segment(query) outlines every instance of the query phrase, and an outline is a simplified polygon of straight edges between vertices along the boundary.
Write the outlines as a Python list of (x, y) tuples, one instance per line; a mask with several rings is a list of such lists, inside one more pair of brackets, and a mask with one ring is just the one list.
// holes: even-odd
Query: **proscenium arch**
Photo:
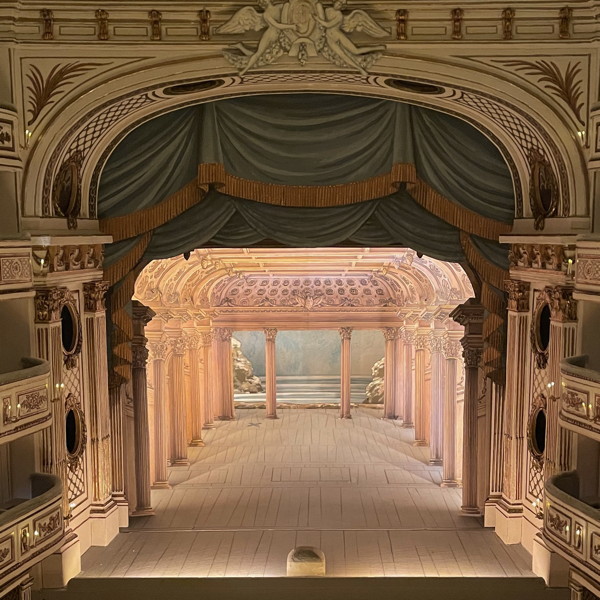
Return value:
[[(191, 104), (252, 94), (301, 92), (363, 95), (407, 102), (448, 113), (467, 121), (494, 142), (512, 168), (516, 199), (524, 197), (521, 215), (527, 218), (532, 215), (527, 200), (529, 185), (529, 165), (515, 135), (501, 126), (498, 111), (502, 111), (506, 119), (520, 119), (514, 126), (515, 131), (525, 126), (529, 127), (546, 153), (559, 182), (562, 196), (569, 199), (560, 216), (588, 217), (587, 175), (581, 149), (572, 126), (539, 92), (523, 88), (522, 82), (506, 85), (506, 75), (499, 70), (479, 65), (475, 67), (402, 56), (402, 68), (389, 56), (383, 58), (375, 73), (366, 80), (356, 75), (329, 69), (321, 71), (292, 71), (272, 70), (248, 75), (243, 81), (227, 69), (224, 73), (220, 58), (188, 58), (127, 72), (110, 80), (110, 92), (106, 92), (109, 81), (94, 79), (66, 94), (40, 122), (31, 137), (32, 152), (25, 171), (23, 187), (23, 216), (32, 230), (36, 227), (35, 220), (27, 221), (27, 217), (51, 216), (43, 205), (43, 199), (49, 197), (54, 177), (71, 144), (81, 130), (91, 127), (101, 112), (122, 110), (127, 114), (111, 126), (105, 127), (86, 156), (81, 173), (82, 197), (94, 200), (100, 172), (111, 151), (129, 131), (155, 116)], [(161, 92), (167, 87), (202, 80), (223, 80), (222, 86), (182, 96), (167, 96)], [(443, 94), (434, 96), (397, 89), (386, 83), (391, 79), (413, 80), (438, 86), (445, 90)], [(97, 229), (94, 221), (86, 221), (90, 211), (84, 206), (80, 228), (89, 231)], [(475, 104), (485, 105), (485, 111), (474, 108)], [(136, 106), (128, 113), (126, 102)]]

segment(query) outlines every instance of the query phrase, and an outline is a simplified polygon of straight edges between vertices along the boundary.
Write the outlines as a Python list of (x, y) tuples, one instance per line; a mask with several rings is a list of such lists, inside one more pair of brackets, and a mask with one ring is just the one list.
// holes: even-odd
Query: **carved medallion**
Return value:
[(69, 229), (77, 229), (77, 218), (80, 214), (81, 204), (80, 172), (81, 164), (81, 153), (75, 153), (69, 160), (62, 164), (55, 179), (53, 187), (53, 203), (55, 215), (66, 217)]

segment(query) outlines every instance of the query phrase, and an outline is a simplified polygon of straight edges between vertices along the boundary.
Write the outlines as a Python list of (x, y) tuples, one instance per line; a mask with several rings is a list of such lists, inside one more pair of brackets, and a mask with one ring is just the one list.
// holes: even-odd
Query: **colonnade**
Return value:
[[(414, 428), (414, 445), (430, 447), (430, 464), (443, 466), (443, 486), (454, 487), (463, 484), (463, 509), (465, 513), (475, 512), (477, 481), (476, 463), (477, 409), (477, 382), (481, 351), (481, 332), (472, 328), (475, 320), (466, 308), (458, 307), (449, 319), (448, 309), (405, 319), (402, 326), (382, 328), (385, 350), (383, 418), (400, 421), (403, 428)], [(162, 329), (144, 332), (143, 325), (150, 320), (152, 311), (140, 305), (134, 312), (135, 334), (133, 342), (134, 380), (136, 499), (135, 515), (151, 512), (149, 489), (168, 487), (167, 466), (189, 465), (188, 447), (203, 446), (202, 432), (215, 426), (215, 420), (230, 420), (234, 418), (233, 369), (231, 347), (232, 329), (226, 327)], [(340, 389), (340, 419), (352, 418), (351, 391), (351, 343), (353, 327), (339, 327), (341, 358)], [(265, 327), (266, 418), (277, 419), (276, 358), (277, 328)], [(149, 423), (146, 393), (146, 361), (149, 356), (154, 408), (153, 444), (148, 439)], [(463, 374), (463, 355), (465, 359), (463, 444), (457, 432), (458, 391)], [(186, 362), (189, 368), (191, 403), (186, 402)]]

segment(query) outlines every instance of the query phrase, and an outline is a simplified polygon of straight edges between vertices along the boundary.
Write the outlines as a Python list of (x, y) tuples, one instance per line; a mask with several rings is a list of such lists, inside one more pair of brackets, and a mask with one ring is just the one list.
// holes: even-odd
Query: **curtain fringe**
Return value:
[(495, 265), (485, 258), (472, 242), (468, 233), (460, 231), (460, 239), (461, 245), (468, 261), (479, 275), (486, 281), (495, 287), (500, 290), (504, 290), (504, 282), (509, 276), (508, 271), (501, 268)]

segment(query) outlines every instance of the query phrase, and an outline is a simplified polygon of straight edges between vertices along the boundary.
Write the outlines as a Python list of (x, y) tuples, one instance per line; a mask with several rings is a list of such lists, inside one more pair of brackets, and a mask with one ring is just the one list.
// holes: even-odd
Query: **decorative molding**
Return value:
[(407, 40), (407, 24), (409, 15), (409, 11), (405, 9), (398, 9), (395, 14), (396, 22), (396, 39), (400, 41)]
[(262, 67), (277, 61), (283, 55), (295, 57), (303, 67), (311, 57), (319, 55), (338, 66), (357, 70), (364, 76), (385, 49), (385, 45), (357, 48), (347, 35), (356, 30), (371, 37), (380, 38), (388, 37), (389, 33), (375, 22), (364, 10), (356, 9), (346, 16), (341, 9), (345, 7), (345, 0), (338, 0), (326, 8), (309, 0), (290, 0), (282, 4), (272, 4), (270, 0), (263, 0), (261, 7), (265, 12), (259, 13), (251, 6), (246, 6), (238, 10), (231, 19), (217, 29), (216, 34), (244, 34), (248, 31), (264, 31), (256, 48), (252, 49), (241, 43), (226, 48), (222, 51), (226, 59), (239, 70), (241, 77), (250, 69)]
[(108, 291), (109, 285), (107, 281), (95, 281), (91, 282), (87, 282), (83, 283), (84, 301), (85, 312), (103, 312), (106, 310), (105, 299), (106, 292)]
[(564, 7), (559, 10), (559, 39), (571, 39), (571, 24), (573, 12), (571, 8), (567, 6)]
[(14, 254), (16, 255), (0, 255), (0, 286), (22, 283), (30, 283), (32, 280), (32, 271), (31, 262), (29, 254), (23, 255)]
[(512, 244), (509, 254), (509, 260), (511, 268), (519, 267), (524, 268), (559, 272), (568, 270), (569, 265), (567, 255), (568, 251), (566, 247), (556, 244)]
[(101, 63), (73, 62), (63, 64), (55, 64), (45, 77), (36, 65), (31, 65), (30, 69), (25, 76), (29, 83), (27, 90), (29, 93), (28, 102), (29, 106), (28, 111), (30, 117), (27, 122), (28, 126), (32, 126), (38, 118), (42, 111), (50, 105), (55, 103), (59, 94), (65, 92), (64, 87), (81, 75), (101, 65)]
[[(352, 327), (342, 327), (338, 329), (340, 336), (342, 340), (351, 340), (353, 329)], [(386, 335), (384, 331), (384, 336)], [(387, 336), (386, 339), (388, 339)]]
[(528, 282), (511, 279), (505, 281), (505, 288), (508, 294), (508, 310), (519, 312), (529, 312), (530, 306), (530, 283)]
[(264, 328), (264, 332), (266, 341), (270, 341), (275, 342), (277, 333), (278, 332), (277, 328)]
[(104, 258), (104, 246), (101, 244), (83, 244), (79, 245), (67, 245), (37, 246), (33, 247), (33, 258), (36, 274), (42, 274), (93, 269), (102, 269)]

